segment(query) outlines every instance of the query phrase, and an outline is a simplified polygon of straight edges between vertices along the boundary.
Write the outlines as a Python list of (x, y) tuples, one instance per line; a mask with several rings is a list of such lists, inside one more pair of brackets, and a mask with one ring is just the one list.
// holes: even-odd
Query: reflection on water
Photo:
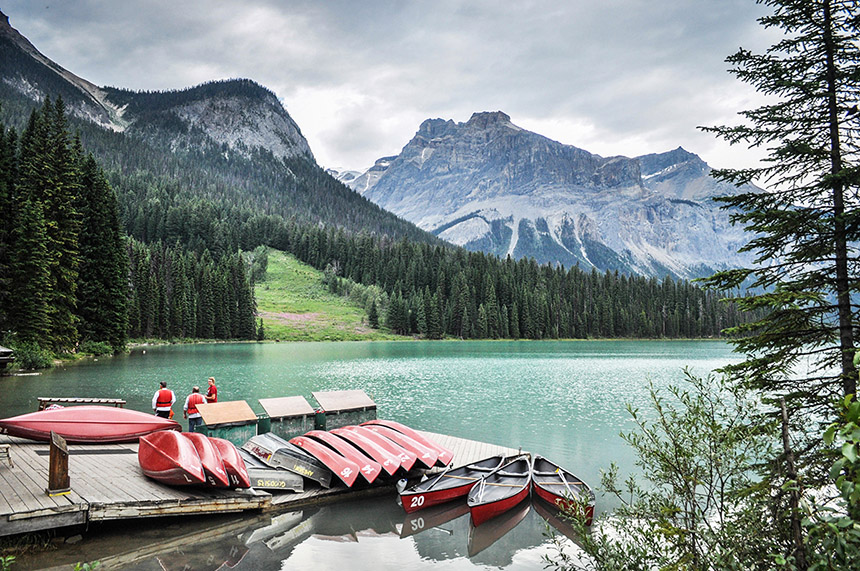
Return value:
[[(87, 550), (99, 549), (100, 569), (211, 571), (222, 569), (268, 570), (310, 568), (323, 570), (338, 569), (342, 571), (424, 569), (472, 570), (489, 567), (510, 570), (542, 570), (541, 555), (549, 553), (548, 520), (564, 534), (574, 538), (572, 529), (558, 518), (556, 510), (538, 499), (526, 500), (508, 512), (477, 527), (472, 526), (465, 501), (452, 502), (407, 515), (389, 495), (375, 498), (307, 508), (273, 515), (233, 516), (226, 518), (175, 518), (163, 523), (102, 531)], [(60, 554), (45, 553), (20, 559), (20, 568), (43, 568), (82, 560), (79, 553), (70, 550)]]

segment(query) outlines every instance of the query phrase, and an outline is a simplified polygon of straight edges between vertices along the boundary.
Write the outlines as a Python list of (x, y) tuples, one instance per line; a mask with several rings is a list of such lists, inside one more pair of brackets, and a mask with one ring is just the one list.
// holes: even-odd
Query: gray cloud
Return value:
[(510, 1), (422, 0), (413, 2), (316, 0), (298, 1), (257, 0), (218, 2), (194, 0), (38, 2), (7, 0), (2, 7), (13, 25), (50, 58), (96, 84), (151, 90), (179, 89), (214, 79), (248, 76), (276, 92), (300, 126), (319, 161), (326, 166), (365, 167), (380, 156), (396, 153), (412, 136), (423, 118), (438, 117), (464, 121), (475, 111), (504, 109), (518, 125), (603, 155), (659, 152), (682, 145), (716, 166), (744, 166), (756, 158), (697, 131), (696, 126), (734, 121), (736, 111), (758, 104), (756, 95), (728, 74), (723, 60), (740, 46), (761, 50), (774, 40), (755, 21), (764, 9), (751, 0), (632, 0)]

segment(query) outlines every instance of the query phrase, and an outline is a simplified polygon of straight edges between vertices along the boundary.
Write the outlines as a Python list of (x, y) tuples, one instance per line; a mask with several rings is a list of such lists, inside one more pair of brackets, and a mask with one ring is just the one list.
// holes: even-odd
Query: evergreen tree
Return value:
[[(770, 184), (767, 192), (751, 191), (720, 199), (726, 206), (741, 209), (731, 219), (744, 225), (754, 236), (743, 250), (757, 253), (756, 267), (717, 273), (707, 283), (722, 289), (734, 289), (750, 281), (755, 290), (767, 292), (736, 297), (742, 308), (769, 310), (764, 318), (733, 330), (741, 335), (734, 344), (750, 358), (726, 369), (767, 392), (789, 395), (792, 407), (813, 408), (824, 414), (834, 396), (856, 394), (857, 371), (852, 361), (855, 349), (853, 325), (859, 281), (852, 261), (858, 257), (856, 244), (860, 235), (860, 208), (856, 190), (860, 182), (857, 143), (858, 116), (845, 112), (860, 102), (860, 30), (855, 2), (836, 0), (767, 0), (774, 12), (760, 20), (763, 26), (784, 31), (784, 38), (761, 55), (742, 49), (727, 59), (734, 66), (733, 73), (763, 93), (776, 97), (776, 103), (743, 112), (747, 125), (706, 128), (733, 143), (741, 142), (771, 149), (762, 167), (714, 172), (718, 178), (740, 184), (762, 179)], [(802, 362), (808, 373), (798, 377), (793, 370)], [(835, 366), (839, 372), (835, 378), (830, 371)]]
[(48, 254), (46, 224), (40, 202), (28, 196), (19, 205), (13, 228), (10, 255), (11, 298), (16, 301), (9, 306), (10, 318), (19, 341), (26, 343), (32, 343), (44, 348), (44, 342), (50, 335), (51, 330), (50, 313), (50, 258)]
[(443, 328), (439, 308), (440, 304), (436, 293), (434, 294), (428, 298), (426, 296), (427, 330), (427, 337), (430, 339), (441, 339), (443, 335)]
[(371, 327), (375, 329), (379, 327), (379, 319), (378, 310), (375, 298), (371, 303), (370, 309), (368, 311), (368, 322)]
[(488, 323), (487, 312), (483, 304), (478, 305), (478, 314), (477, 319), (475, 336), (482, 339), (487, 338), (488, 334)]
[(128, 257), (121, 230), (116, 195), (110, 187), (92, 155), (87, 155), (81, 168), (80, 198), (79, 209), (81, 216), (79, 284), (77, 294), (77, 309), (80, 320), (80, 331), (84, 339), (109, 342), (114, 351), (121, 351), (125, 348), (127, 333), (127, 293)]
[[(856, 272), (857, 246), (860, 235), (860, 203), (856, 194), (860, 181), (860, 148), (856, 145), (857, 117), (853, 112), (860, 100), (860, 19), (856, 2), (837, 0), (766, 0), (773, 13), (760, 19), (763, 26), (783, 31), (783, 38), (761, 55), (742, 49), (728, 58), (736, 76), (775, 99), (773, 103), (741, 113), (747, 123), (733, 127), (715, 127), (707, 129), (732, 142), (768, 148), (769, 154), (760, 168), (716, 171), (717, 178), (739, 184), (763, 180), (770, 186), (766, 192), (750, 191), (720, 199), (726, 206), (738, 209), (731, 220), (744, 224), (754, 237), (742, 250), (756, 253), (755, 267), (717, 273), (706, 282), (723, 290), (751, 284), (756, 289), (735, 298), (742, 309), (766, 310), (763, 317), (732, 329), (736, 349), (746, 355), (746, 360), (725, 368), (737, 381), (762, 392), (783, 427), (783, 452), (768, 464), (762, 487), (772, 492), (761, 512), (772, 514), (772, 542), (781, 559), (791, 561), (799, 569), (807, 569), (809, 539), (803, 536), (801, 499), (807, 486), (820, 489), (828, 480), (830, 462), (822, 459), (820, 435), (808, 428), (834, 418), (832, 403), (842, 397), (849, 403), (856, 396), (857, 372), (854, 364), (858, 282)], [(832, 526), (828, 533), (855, 544), (858, 521), (849, 521), (847, 527)], [(679, 326), (687, 326), (696, 315), (688, 300), (681, 298), (676, 308)], [(794, 447), (788, 430), (799, 427)]]

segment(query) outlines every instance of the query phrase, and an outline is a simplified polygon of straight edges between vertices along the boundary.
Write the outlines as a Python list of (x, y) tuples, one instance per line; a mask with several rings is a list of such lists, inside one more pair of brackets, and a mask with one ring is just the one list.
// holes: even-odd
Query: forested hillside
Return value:
[(70, 135), (63, 101), (47, 99), (40, 109), (32, 111), (26, 127), (19, 133), (13, 128), (0, 130), (0, 326), (5, 343), (14, 347), (25, 365), (44, 364), (53, 355), (80, 350), (101, 351), (93, 345), (106, 344), (114, 351), (123, 351), (128, 336), (233, 338), (250, 339), (255, 337), (253, 294), (244, 259), (236, 252), (194, 254), (181, 247), (167, 248), (160, 242), (148, 245), (127, 237), (122, 227), (116, 195), (92, 154), (85, 151), (79, 138)]

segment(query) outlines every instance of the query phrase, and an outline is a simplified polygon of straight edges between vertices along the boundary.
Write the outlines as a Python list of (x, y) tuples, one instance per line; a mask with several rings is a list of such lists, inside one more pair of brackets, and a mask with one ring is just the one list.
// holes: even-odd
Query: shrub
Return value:
[(85, 341), (79, 348), (79, 352), (84, 354), (96, 356), (104, 355), (113, 353), (113, 348), (108, 342)]
[(49, 351), (42, 348), (34, 342), (15, 343), (10, 347), (14, 350), (15, 358), (15, 362), (13, 366), (23, 369), (38, 369), (51, 368), (53, 365), (53, 354)]

